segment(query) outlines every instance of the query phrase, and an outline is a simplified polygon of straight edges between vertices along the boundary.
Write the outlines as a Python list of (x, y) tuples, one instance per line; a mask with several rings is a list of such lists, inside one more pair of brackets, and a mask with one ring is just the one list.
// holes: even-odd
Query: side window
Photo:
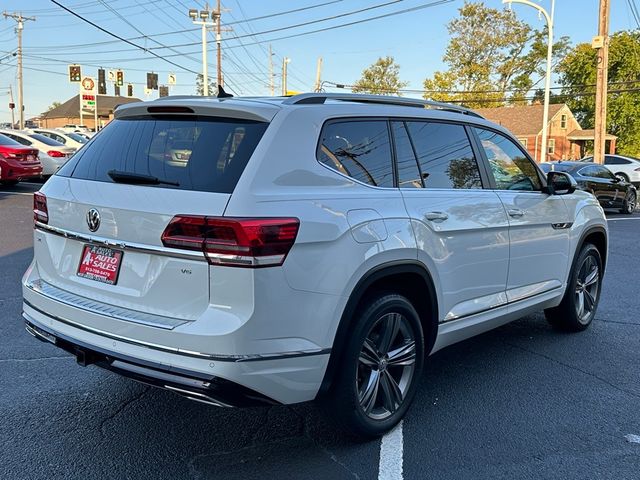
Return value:
[(391, 150), (387, 121), (339, 121), (326, 124), (321, 134), (321, 140), (317, 156), (320, 162), (341, 173), (369, 185), (381, 187), (394, 187)]
[(610, 180), (615, 178), (613, 174), (607, 169), (605, 167), (599, 166), (598, 166), (591, 167), (594, 169), (594, 173), (592, 176), (599, 178), (607, 179), (611, 179)]
[(10, 134), (6, 136), (8, 136), (14, 140), (18, 142), (23, 145), (29, 146), (33, 143), (32, 142), (22, 137), (16, 135), (12, 135)]
[(541, 189), (541, 182), (536, 167), (517, 146), (514, 142), (499, 133), (479, 128), (475, 128), (487, 157), (490, 167), (496, 183), (496, 188), (500, 190), (513, 190), (536, 191)]
[(444, 123), (417, 121), (411, 121), (406, 124), (417, 155), (425, 188), (470, 189), (481, 189), (482, 185), (479, 168), (467, 135), (464, 126)]
[(605, 157), (605, 165), (625, 165), (631, 163), (630, 161), (620, 157), (607, 155)]
[(579, 172), (580, 175), (588, 177), (596, 177), (596, 168), (593, 166), (587, 166), (589, 167), (582, 168)]
[(51, 138), (63, 144), (66, 144), (66, 142), (65, 138), (59, 135), (54, 134)]
[(422, 188), (423, 185), (414, 150), (408, 135), (405, 122), (397, 121), (393, 121), (392, 126), (396, 155), (398, 174), (398, 186), (401, 188)]

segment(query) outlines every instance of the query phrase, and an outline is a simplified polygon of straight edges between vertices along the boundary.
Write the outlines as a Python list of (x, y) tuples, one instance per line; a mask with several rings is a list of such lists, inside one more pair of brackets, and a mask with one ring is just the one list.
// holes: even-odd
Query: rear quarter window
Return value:
[(267, 128), (268, 123), (204, 117), (141, 117), (114, 120), (73, 156), (74, 164), (61, 170), (60, 175), (103, 182), (114, 182), (107, 173), (113, 170), (156, 177), (164, 181), (177, 182), (177, 186), (159, 185), (159, 187), (222, 193), (232, 193), (248, 161)]
[(317, 157), (319, 162), (334, 170), (368, 185), (380, 187), (394, 187), (394, 182), (390, 139), (387, 120), (352, 120), (348, 121), (332, 121), (326, 124), (322, 131), (317, 153)]

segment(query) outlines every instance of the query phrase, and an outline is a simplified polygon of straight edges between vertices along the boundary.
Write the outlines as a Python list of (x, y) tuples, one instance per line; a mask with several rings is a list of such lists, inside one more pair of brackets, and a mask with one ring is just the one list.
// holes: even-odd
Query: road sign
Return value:
[(168, 96), (168, 86), (160, 85), (159, 88), (159, 97), (164, 97)]
[(80, 87), (81, 85), (80, 92), (82, 109), (87, 110), (93, 111), (96, 106), (96, 97), (97, 93), (96, 88), (96, 84), (95, 80), (91, 77), (84, 77), (81, 82)]
[(168, 85), (176, 85), (177, 78), (176, 80), (176, 74), (170, 73), (168, 76)]
[(116, 71), (112, 70), (109, 70), (108, 73), (108, 80), (111, 82), (115, 82), (116, 80)]

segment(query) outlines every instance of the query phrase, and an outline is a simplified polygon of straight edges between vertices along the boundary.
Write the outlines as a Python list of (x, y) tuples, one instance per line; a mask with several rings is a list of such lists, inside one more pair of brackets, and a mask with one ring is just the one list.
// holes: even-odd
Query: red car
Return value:
[(0, 184), (7, 185), (13, 185), (22, 180), (41, 176), (42, 172), (42, 165), (38, 158), (38, 150), (33, 148), (27, 147), (1, 134), (0, 135)]

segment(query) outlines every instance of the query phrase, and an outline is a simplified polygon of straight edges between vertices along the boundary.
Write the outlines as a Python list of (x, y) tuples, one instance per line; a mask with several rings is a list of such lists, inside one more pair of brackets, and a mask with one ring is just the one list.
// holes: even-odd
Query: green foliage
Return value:
[[(608, 73), (609, 93), (607, 99), (608, 112), (607, 119), (607, 132), (618, 136), (617, 152), (634, 156), (640, 155), (640, 91), (620, 91), (636, 87), (639, 78), (640, 66), (640, 31), (620, 31), (611, 36), (609, 46), (609, 64)], [(584, 43), (575, 46), (559, 65), (560, 82), (563, 86), (562, 94), (566, 96), (566, 101), (583, 128), (593, 128), (595, 117), (595, 93), (597, 53), (590, 44)]]
[(62, 103), (58, 101), (54, 101), (47, 109), (47, 112), (53, 110), (53, 109), (58, 107), (58, 106), (62, 105)]
[(376, 94), (389, 95), (395, 94), (400, 95), (398, 90), (409, 84), (400, 80), (399, 75), (399, 65), (395, 62), (393, 57), (387, 56), (379, 59), (369, 67), (363, 70), (361, 78), (354, 84), (352, 91), (355, 92)]
[[(448, 67), (446, 71), (435, 72), (434, 77), (424, 80), (425, 98), (443, 101), (461, 101), (472, 107), (500, 106), (505, 103), (525, 103), (526, 94), (534, 85), (531, 75), (545, 75), (547, 48), (547, 30), (534, 30), (526, 23), (517, 19), (514, 12), (486, 7), (483, 2), (475, 3), (467, 1), (459, 10), (459, 16), (448, 24), (450, 39), (443, 58)], [(567, 37), (563, 37), (554, 44), (554, 58), (561, 58), (567, 51), (569, 43)]]
[[(196, 83), (196, 95), (202, 96), (204, 89), (203, 74), (197, 74)], [(211, 76), (208, 77), (209, 88), (209, 92), (208, 92), (210, 96), (215, 96), (217, 92), (216, 84), (214, 82)]]

